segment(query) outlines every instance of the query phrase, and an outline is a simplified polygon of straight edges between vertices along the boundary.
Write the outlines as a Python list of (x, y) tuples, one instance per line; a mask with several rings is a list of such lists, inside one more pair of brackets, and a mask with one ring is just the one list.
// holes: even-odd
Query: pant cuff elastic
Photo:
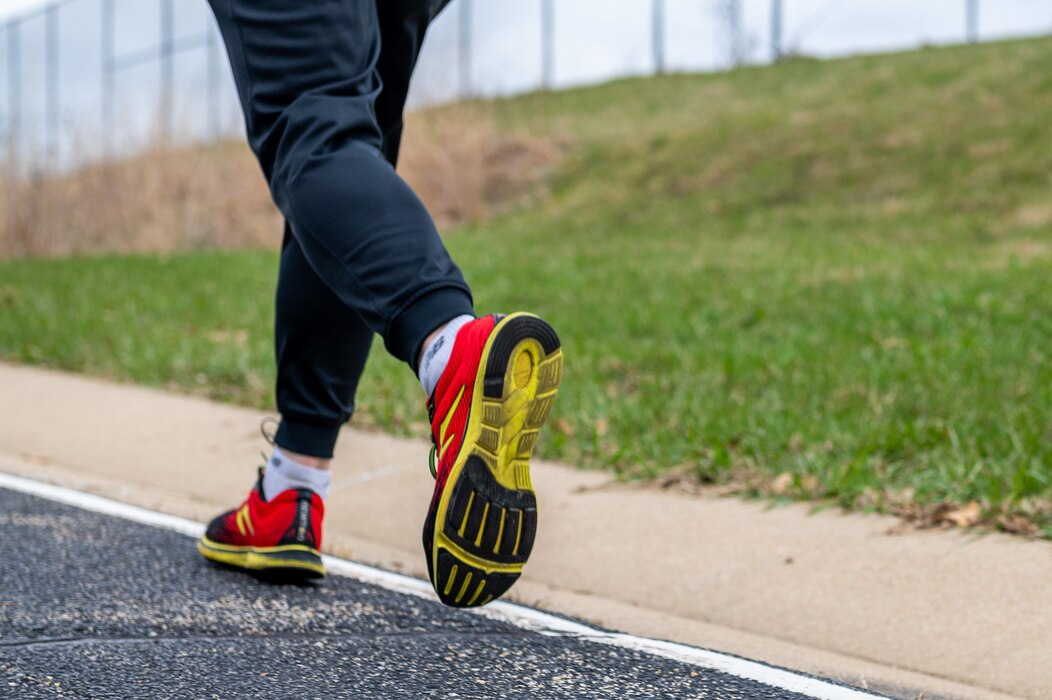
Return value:
[(283, 416), (274, 440), (281, 449), (307, 456), (328, 459), (333, 456), (334, 449), (342, 424), (332, 425)]
[(442, 324), (464, 314), (474, 315), (472, 298), (467, 290), (457, 287), (440, 287), (423, 295), (403, 310), (388, 326), (384, 339), (386, 348), (392, 355), (408, 364), (415, 372), (417, 359), (422, 345), (427, 336)]

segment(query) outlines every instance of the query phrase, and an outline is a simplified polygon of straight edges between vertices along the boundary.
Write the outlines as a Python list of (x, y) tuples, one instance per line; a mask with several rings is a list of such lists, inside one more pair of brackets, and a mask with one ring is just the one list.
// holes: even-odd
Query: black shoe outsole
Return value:
[[(432, 553), (427, 551), (432, 582), (441, 602), (452, 607), (473, 607), (485, 604), (503, 595), (516, 581), (533, 548), (537, 526), (537, 500), (529, 482), (528, 465), (540, 429), (552, 408), (562, 372), (561, 345), (555, 332), (544, 320), (528, 315), (516, 315), (497, 325), (483, 373), (483, 406), (472, 406), (472, 411), (482, 410), (480, 434), (475, 444), (461, 447), (469, 453), (454, 483), (444, 486), (451, 491), (443, 523), (435, 523), (453, 549), (439, 542), (434, 553), (434, 566), (430, 566)], [(510, 422), (501, 402), (516, 389), (509, 386), (510, 366), (524, 344), (539, 352), (530, 370), (537, 375), (534, 395), (521, 410), (528, 411), (515, 433), (506, 433), (504, 426)], [(511, 462), (524, 473), (518, 481), (527, 488), (511, 489), (499, 483), (492, 470), (501, 459), (505, 468)], [(428, 528), (425, 528), (425, 550), (428, 546)]]

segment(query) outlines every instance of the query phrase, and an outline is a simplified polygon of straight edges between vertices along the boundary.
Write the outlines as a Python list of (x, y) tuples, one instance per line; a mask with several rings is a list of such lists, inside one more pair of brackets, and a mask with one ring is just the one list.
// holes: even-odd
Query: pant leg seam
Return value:
[[(237, 20), (233, 4), (233, 0), (227, 0), (226, 4), (231, 21), (235, 28), (239, 50), (238, 54), (245, 67), (244, 74), (247, 90), (248, 103), (252, 105), (255, 101), (255, 82), (252, 78), (252, 73), (248, 69), (248, 62), (247, 58), (248, 54), (245, 47), (241, 23)], [(252, 125), (252, 117), (251, 110), (246, 107), (243, 111), (249, 135), (253, 132)]]

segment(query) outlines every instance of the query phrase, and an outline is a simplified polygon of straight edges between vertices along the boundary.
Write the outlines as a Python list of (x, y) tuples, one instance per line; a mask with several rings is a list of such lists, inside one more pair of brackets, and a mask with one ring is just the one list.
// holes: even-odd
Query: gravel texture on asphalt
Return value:
[(495, 698), (707, 698), (760, 700), (803, 696), (720, 673), (639, 652), (601, 645), (583, 639), (544, 635), (340, 576), (309, 585), (277, 584), (207, 563), (183, 535), (0, 489), (0, 698)]

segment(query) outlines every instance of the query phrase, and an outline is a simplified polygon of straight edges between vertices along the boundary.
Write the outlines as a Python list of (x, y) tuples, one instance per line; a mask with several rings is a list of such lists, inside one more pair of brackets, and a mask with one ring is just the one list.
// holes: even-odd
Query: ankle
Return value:
[(417, 374), (419, 375), (426, 353), (430, 346), (446, 327), (449, 322), (443, 324), (430, 333), (424, 340), (420, 347), (419, 353), (416, 359), (415, 365)]
[(299, 461), (304, 456), (286, 452), (276, 445), (265, 469), (262, 481), (262, 495), (265, 500), (269, 500), (290, 489), (307, 489), (317, 494), (323, 498), (327, 498), (331, 481), (331, 475), (327, 468), (329, 461), (305, 456), (316, 463), (323, 463), (324, 467), (313, 466)]
[(301, 454), (285, 449), (280, 449), (281, 453), (290, 460), (302, 466), (324, 471), (328, 471), (331, 466), (331, 459), (310, 456)]
[(432, 394), (450, 359), (457, 334), (466, 325), (475, 320), (474, 316), (465, 314), (457, 317), (444, 324), (431, 333), (422, 344), (420, 358), (418, 364), (418, 377), (425, 392), (428, 396)]

